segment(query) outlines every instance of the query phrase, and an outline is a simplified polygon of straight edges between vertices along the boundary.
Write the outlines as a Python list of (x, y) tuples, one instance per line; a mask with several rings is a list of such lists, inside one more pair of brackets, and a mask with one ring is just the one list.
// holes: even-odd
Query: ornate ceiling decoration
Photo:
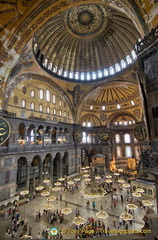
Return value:
[(136, 60), (136, 56), (131, 53), (135, 48), (136, 43), (140, 37), (140, 36), (133, 23), (124, 13), (106, 5), (98, 4), (90, 4), (86, 5), (76, 6), (57, 15), (47, 22), (38, 30), (34, 36), (33, 46), (35, 57), (42, 68), (51, 74), (62, 79), (68, 79), (72, 81), (94, 81), (108, 77), (116, 73), (119, 73)]

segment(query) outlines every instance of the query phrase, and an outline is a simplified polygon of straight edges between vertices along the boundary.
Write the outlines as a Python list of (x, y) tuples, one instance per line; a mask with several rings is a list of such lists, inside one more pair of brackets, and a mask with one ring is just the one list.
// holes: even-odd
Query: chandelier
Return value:
[(106, 179), (105, 182), (110, 183), (112, 183), (112, 180), (110, 179)]
[(44, 210), (48, 210), (46, 211), (51, 210), (55, 207), (51, 204), (46, 204), (45, 206), (44, 204), (44, 208), (43, 206)]
[(48, 198), (47, 197), (47, 202), (51, 202), (56, 200), (56, 197), (52, 196)]
[(95, 215), (99, 218), (104, 219), (108, 217), (108, 214), (104, 211), (100, 211)]
[(128, 208), (126, 209), (135, 210), (139, 207), (137, 205), (133, 204), (128, 204), (126, 207)]
[(24, 196), (28, 194), (30, 192), (28, 190), (24, 190), (20, 192), (20, 195)]
[(123, 179), (118, 179), (118, 183), (124, 183), (126, 181)]
[(60, 187), (55, 187), (51, 189), (53, 190), (51, 191), (60, 191)]
[(148, 207), (153, 205), (153, 203), (151, 201), (147, 200), (143, 200), (142, 203), (143, 205)]
[(64, 178), (59, 178), (58, 181), (64, 181), (66, 179)]
[(89, 174), (88, 174), (82, 175), (86, 178), (90, 176)]
[(84, 179), (86, 182), (91, 181), (91, 178), (86, 178)]
[(44, 187), (43, 186), (39, 186), (35, 188), (37, 189), (35, 190), (40, 191), (44, 189)]
[(142, 196), (140, 192), (134, 192), (131, 194), (135, 197), (141, 197)]
[(112, 178), (112, 177), (113, 176), (109, 175), (104, 176), (109, 179)]
[(71, 180), (67, 182), (67, 184), (72, 185), (74, 184), (74, 181)]
[(61, 182), (57, 182), (53, 184), (56, 186), (61, 186)]
[(50, 192), (48, 191), (44, 191), (40, 194), (43, 196), (49, 196), (50, 194)]
[(125, 182), (122, 186), (126, 188), (130, 187), (130, 184), (126, 183)]
[(97, 180), (101, 179), (101, 177), (99, 176), (95, 176), (96, 181)]
[(73, 223), (77, 225), (81, 225), (85, 223), (85, 219), (80, 216), (76, 217), (75, 216), (72, 222)]
[(51, 181), (48, 179), (43, 180), (44, 183), (49, 183)]
[(121, 213), (120, 218), (121, 218), (125, 221), (132, 220), (133, 218), (134, 217), (130, 214), (126, 212), (125, 213)]
[(120, 174), (116, 172), (115, 171), (114, 176), (119, 176)]
[(135, 191), (141, 193), (145, 192), (144, 191), (144, 189), (140, 188), (136, 188)]
[(123, 172), (123, 169), (118, 169), (118, 172)]
[(78, 181), (82, 180), (79, 178), (75, 178), (74, 181), (78, 182)]

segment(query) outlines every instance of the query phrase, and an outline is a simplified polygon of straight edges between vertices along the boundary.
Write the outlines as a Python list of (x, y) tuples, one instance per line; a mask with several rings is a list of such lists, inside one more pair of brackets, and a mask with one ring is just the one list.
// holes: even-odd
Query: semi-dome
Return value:
[(106, 5), (100, 4), (86, 4), (84, 5), (76, 6), (60, 13), (44, 24), (34, 35), (33, 46), (35, 56), (41, 67), (51, 74), (61, 79), (65, 79), (73, 81), (94, 81), (108, 77), (120, 72), (136, 60), (135, 46), (140, 36), (133, 23), (126, 14)]

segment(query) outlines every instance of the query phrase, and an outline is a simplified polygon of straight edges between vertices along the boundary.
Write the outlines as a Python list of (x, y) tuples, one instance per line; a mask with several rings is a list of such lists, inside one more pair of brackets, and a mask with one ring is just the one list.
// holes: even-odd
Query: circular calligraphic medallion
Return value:
[(0, 117), (0, 146), (2, 144), (9, 138), (10, 134), (10, 126), (8, 122), (2, 117)]
[(145, 127), (140, 125), (136, 125), (138, 126), (135, 126), (133, 132), (134, 130), (134, 136), (136, 139), (136, 140), (140, 141), (144, 141), (147, 137), (147, 131)]
[(76, 128), (78, 129), (75, 129), (74, 134), (74, 139), (76, 143), (81, 143), (82, 141), (82, 130), (80, 128)]
[(57, 228), (54, 227), (50, 229), (50, 233), (52, 236), (56, 236), (58, 233), (59, 232)]
[(100, 141), (105, 142), (109, 140), (111, 136), (111, 134), (109, 130), (107, 129), (102, 129), (98, 131), (98, 139), (99, 137)]

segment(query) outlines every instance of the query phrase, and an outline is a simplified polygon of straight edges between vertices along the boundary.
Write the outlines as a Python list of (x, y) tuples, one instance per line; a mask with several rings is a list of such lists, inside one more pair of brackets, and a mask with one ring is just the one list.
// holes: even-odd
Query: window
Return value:
[(137, 57), (136, 53), (133, 49), (131, 52), (131, 54), (133, 59), (136, 59)]
[(84, 80), (85, 77), (83, 71), (81, 74), (81, 80)]
[(132, 62), (131, 58), (128, 54), (126, 57), (126, 59), (128, 64), (131, 64)]
[(92, 74), (92, 79), (96, 79), (96, 73), (94, 71)]
[(39, 98), (43, 100), (44, 98), (44, 93), (43, 89), (40, 89), (39, 95), (41, 95), (38, 97), (41, 97)]
[(93, 105), (91, 105), (90, 108), (91, 111), (93, 109)]
[(117, 146), (116, 149), (116, 154), (117, 158), (121, 158), (122, 156), (122, 150), (120, 146)]
[(126, 67), (126, 64), (124, 59), (121, 60), (121, 65), (122, 69)]
[(46, 93), (46, 101), (50, 102), (50, 92), (47, 88)]
[(33, 102), (31, 102), (30, 108), (31, 110), (35, 110), (35, 103)]
[(62, 111), (60, 109), (59, 113), (59, 116), (62, 116)]
[(120, 104), (117, 104), (117, 109), (120, 109), (121, 108)]
[(126, 146), (125, 149), (125, 157), (127, 158), (131, 158), (132, 156), (132, 151), (130, 146)]
[(131, 105), (135, 105), (134, 101), (131, 101)]
[(117, 62), (115, 65), (116, 72), (119, 72), (121, 69), (119, 64)]
[(54, 107), (53, 112), (53, 114), (56, 115), (56, 109)]
[(131, 142), (130, 137), (130, 135), (129, 134), (125, 134), (124, 137), (125, 144), (126, 143), (130, 143)]
[(26, 108), (26, 100), (24, 98), (21, 103), (21, 107), (24, 108)]
[(104, 76), (108, 76), (109, 74), (107, 69), (104, 69)]
[(87, 80), (90, 80), (91, 78), (89, 71), (87, 74)]
[(111, 65), (110, 70), (110, 75), (113, 75), (115, 72), (113, 67)]
[(51, 70), (52, 68), (52, 63), (49, 63), (48, 68), (48, 70)]
[(53, 104), (57, 103), (56, 102), (56, 97), (53, 93)]
[(48, 113), (49, 115), (50, 111), (50, 107), (48, 105), (46, 108), (46, 113)]
[(77, 71), (75, 74), (75, 79), (79, 79), (79, 73)]
[(64, 111), (64, 117), (67, 117), (66, 111)]
[(60, 108), (62, 105), (62, 101), (60, 99), (59, 104)]
[(91, 122), (88, 122), (87, 125), (87, 127), (91, 127), (92, 126)]
[(69, 78), (73, 78), (73, 73), (71, 71), (69, 74)]
[(39, 106), (39, 111), (42, 112), (43, 112), (43, 105), (41, 103)]
[(106, 107), (104, 106), (102, 106), (102, 110), (105, 110)]
[(102, 72), (100, 71), (98, 71), (98, 77), (101, 78), (102, 76)]
[(83, 132), (82, 141), (84, 143), (86, 143), (86, 132)]
[(35, 97), (35, 91), (33, 90), (31, 90), (31, 94), (30, 92), (31, 97)]
[(115, 138), (116, 143), (120, 143), (120, 136), (121, 135), (117, 134), (116, 133)]

